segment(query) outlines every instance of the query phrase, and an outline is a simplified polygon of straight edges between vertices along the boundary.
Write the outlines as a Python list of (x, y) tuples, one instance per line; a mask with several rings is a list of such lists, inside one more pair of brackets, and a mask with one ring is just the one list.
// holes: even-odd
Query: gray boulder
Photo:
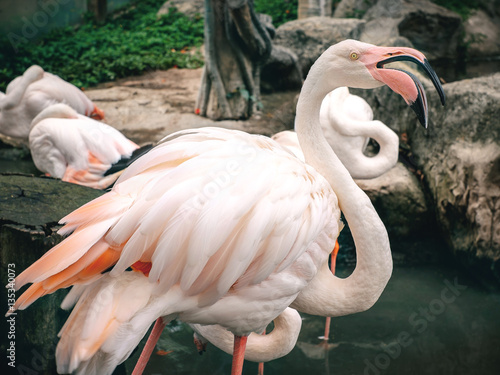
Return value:
[(467, 53), (470, 58), (476, 59), (480, 57), (491, 57), (500, 55), (500, 17), (492, 18), (485, 10), (478, 10), (472, 14), (464, 23), (465, 31), (465, 42), (468, 46)]
[(376, 0), (342, 0), (337, 4), (333, 13), (333, 18), (362, 18), (365, 14), (368, 9), (376, 3)]
[(327, 48), (336, 43), (349, 38), (356, 39), (360, 39), (360, 26), (364, 21), (356, 19), (337, 19), (329, 17), (312, 17), (304, 19), (288, 22), (277, 28), (273, 44), (289, 48), (297, 56), (302, 68), (303, 76), (307, 73), (309, 69), (314, 62)]
[(431, 60), (442, 58), (453, 58), (457, 56), (457, 50), (462, 30), (462, 21), (459, 15), (427, 0), (408, 1), (404, 0), (380, 0), (367, 11), (363, 18), (366, 22), (361, 37), (362, 41), (379, 45), (387, 45), (387, 41), (399, 36), (407, 38), (415, 48), (420, 50)]
[(355, 94), (364, 97), (374, 110), (374, 117), (384, 122), (401, 135), (406, 134), (409, 140), (414, 167), (422, 173), (426, 193), (430, 196), (435, 207), (435, 218), (442, 236), (458, 259), (477, 276), (484, 278), (488, 285), (500, 285), (500, 272), (498, 264), (500, 257), (500, 91), (500, 73), (489, 76), (459, 81), (443, 85), (447, 99), (445, 108), (441, 106), (438, 96), (431, 83), (417, 72), (413, 71), (423, 83), (427, 93), (429, 108), (429, 126), (426, 131), (419, 124), (414, 114), (402, 99), (387, 87), (383, 87), (373, 90), (351, 90)]
[(437, 94), (429, 93), (430, 114), (435, 124), (426, 132), (415, 132), (412, 136), (412, 146), (418, 162), (422, 169), (436, 205), (437, 217), (446, 238), (457, 257), (469, 266), (481, 267), (478, 275), (495, 279), (500, 283), (500, 271), (498, 267), (500, 256), (500, 91), (500, 73), (489, 76), (459, 81), (445, 85), (447, 103), (445, 109), (439, 108)]

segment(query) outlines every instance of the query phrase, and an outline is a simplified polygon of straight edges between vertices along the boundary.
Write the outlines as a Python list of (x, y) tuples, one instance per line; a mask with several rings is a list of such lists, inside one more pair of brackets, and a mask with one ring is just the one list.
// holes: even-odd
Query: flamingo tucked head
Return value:
[(324, 62), (337, 69), (341, 68), (341, 72), (331, 72), (336, 75), (337, 82), (341, 78), (346, 82), (342, 82), (344, 86), (359, 88), (374, 88), (386, 84), (394, 91), (402, 96), (406, 102), (415, 112), (421, 124), (427, 128), (428, 107), (424, 89), (422, 84), (415, 75), (402, 69), (386, 68), (386, 64), (399, 61), (406, 61), (415, 63), (423, 69), (429, 77), (437, 90), (443, 106), (445, 102), (445, 95), (437, 75), (421, 52), (411, 48), (401, 47), (380, 47), (353, 40), (346, 40), (337, 44), (335, 50), (331, 47), (330, 58)]

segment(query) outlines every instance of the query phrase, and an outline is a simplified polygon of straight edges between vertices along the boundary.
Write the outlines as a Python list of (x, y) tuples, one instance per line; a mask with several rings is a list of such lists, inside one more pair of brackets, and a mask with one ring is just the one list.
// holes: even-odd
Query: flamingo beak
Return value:
[(385, 64), (398, 61), (406, 61), (415, 63), (422, 68), (431, 80), (439, 95), (443, 106), (445, 103), (445, 94), (439, 79), (437, 75), (423, 54), (415, 49), (400, 47), (373, 47), (366, 52), (360, 59), (364, 63), (371, 74), (375, 79), (389, 86), (392, 90), (401, 95), (409, 106), (413, 109), (422, 125), (427, 129), (428, 119), (428, 107), (427, 100), (423, 86), (416, 76), (411, 73), (401, 69), (391, 68), (386, 68)]
[(96, 106), (94, 105), (93, 111), (90, 113), (90, 117), (96, 120), (104, 120), (104, 111), (103, 111)]

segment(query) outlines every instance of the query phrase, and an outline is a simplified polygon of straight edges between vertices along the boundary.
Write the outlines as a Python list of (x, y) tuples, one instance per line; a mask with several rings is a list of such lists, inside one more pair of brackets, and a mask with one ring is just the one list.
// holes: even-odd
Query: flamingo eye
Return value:
[(351, 60), (357, 60), (359, 57), (358, 53), (354, 52), (351, 52), (350, 57)]

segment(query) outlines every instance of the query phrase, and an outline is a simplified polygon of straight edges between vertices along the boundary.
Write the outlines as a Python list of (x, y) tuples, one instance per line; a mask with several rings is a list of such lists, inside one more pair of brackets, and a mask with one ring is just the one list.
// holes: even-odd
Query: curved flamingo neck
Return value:
[[(245, 354), (245, 359), (256, 362), (266, 362), (283, 356), (289, 353), (295, 345), (300, 332), (302, 322), (299, 314), (295, 309), (287, 308), (279, 316), (274, 319), (274, 329), (269, 333), (261, 335), (256, 333), (251, 333), (248, 337)], [(195, 330), (197, 334), (203, 336), (203, 338), (227, 353), (232, 355), (233, 349), (233, 334), (219, 325), (207, 325), (191, 324), (191, 327)]]
[(357, 265), (352, 274), (346, 279), (341, 279), (332, 275), (325, 262), (315, 278), (299, 295), (291, 306), (303, 312), (325, 316), (338, 316), (366, 310), (374, 304), (382, 292), (392, 273), (392, 261), (388, 236), (385, 227), (367, 196), (356, 184), (345, 167), (331, 148), (324, 137), (319, 120), (320, 105), (327, 93), (337, 87), (326, 87), (322, 83), (321, 71), (322, 73), (321, 57), (313, 66), (304, 84), (298, 101), (295, 128), (307, 163), (312, 166), (327, 179), (338, 198), (340, 207), (350, 227), (357, 250)]
[(357, 153), (355, 162), (351, 165), (347, 166), (353, 178), (360, 179), (368, 179), (378, 177), (396, 165), (399, 153), (399, 139), (396, 133), (383, 123), (377, 120), (369, 121), (361, 121), (349, 119), (349, 123), (345, 124), (345, 128), (349, 128), (349, 134), (346, 136), (356, 136), (374, 139), (379, 145), (379, 150), (377, 154), (373, 156), (368, 156), (364, 154), (364, 149), (355, 150)]

